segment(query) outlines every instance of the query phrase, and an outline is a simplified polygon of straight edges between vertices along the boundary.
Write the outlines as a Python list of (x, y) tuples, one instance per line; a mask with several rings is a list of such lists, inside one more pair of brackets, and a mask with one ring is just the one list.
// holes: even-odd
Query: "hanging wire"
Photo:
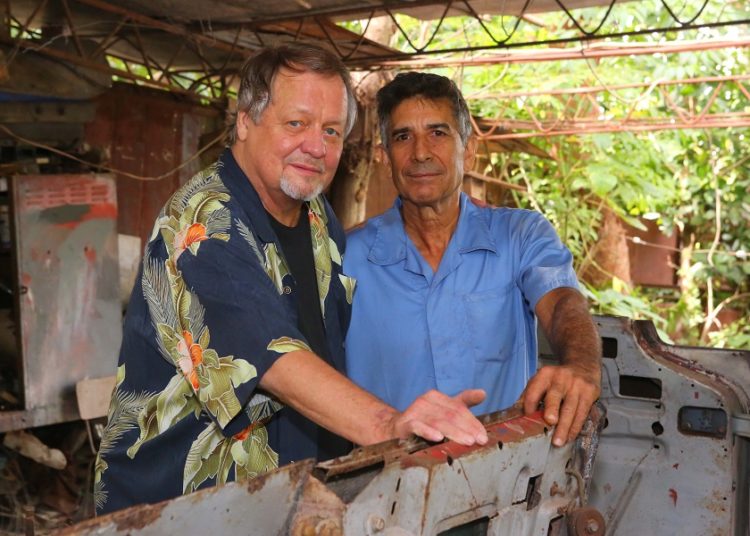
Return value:
[(665, 0), (660, 0), (661, 3), (675, 22), (676, 22), (681, 26), (689, 25), (693, 23), (702, 13), (709, 2), (709, 0), (704, 0), (703, 4), (695, 15), (689, 20), (685, 22), (680, 20), (677, 14), (675, 14), (671, 8)]
[(614, 6), (617, 0), (611, 0), (611, 1), (607, 9), (598, 26), (593, 31), (589, 31), (583, 28), (574, 16), (570, 12), (561, 0), (555, 0), (556, 4), (561, 8), (566, 15), (573, 23), (577, 27), (580, 32), (587, 36), (596, 35), (600, 30), (609, 17)]
[(49, 145), (33, 141), (23, 137), (17, 134), (4, 125), (0, 124), (0, 129), (18, 141), (24, 144), (42, 149), (85, 165), (89, 167), (103, 170), (136, 180), (151, 182), (159, 181), (168, 178), (181, 169), (188, 165), (206, 151), (221, 141), (227, 135), (226, 131), (223, 131), (208, 143), (193, 154), (186, 160), (177, 166), (165, 173), (154, 177), (133, 174), (107, 165), (90, 162), (82, 159), (72, 154)]
[(417, 53), (422, 53), (434, 40), (446, 17), (448, 12), (453, 4), (453, 0), (449, 0), (446, 4), (446, 6), (432, 34), (425, 45), (420, 48), (413, 44), (407, 33), (398, 22), (394, 15), (389, 8), (387, 11), (388, 15), (390, 16), (396, 26), (411, 48)]
[[(520, 12), (510, 33), (506, 35), (505, 39), (501, 40), (496, 39), (489, 29), (486, 26), (479, 15), (468, 2), (468, 0), (463, 0), (464, 3), (469, 11), (485, 32), (498, 46), (506, 43), (512, 38), (519, 26), (523, 16), (524, 16), (531, 0), (526, 0)], [(505, 30), (504, 26), (502, 30)]]

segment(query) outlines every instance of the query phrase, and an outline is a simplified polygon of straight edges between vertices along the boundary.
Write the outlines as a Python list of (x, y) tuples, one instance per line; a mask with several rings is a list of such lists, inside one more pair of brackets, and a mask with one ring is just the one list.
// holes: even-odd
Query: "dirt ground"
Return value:
[(62, 451), (67, 461), (64, 469), (58, 470), (36, 462), (7, 447), (4, 442), (0, 440), (0, 535), (45, 535), (93, 516), (92, 482), (95, 450), (98, 446), (96, 430), (97, 422), (91, 422), (90, 435), (85, 422), (77, 421), (28, 430), (48, 447)]

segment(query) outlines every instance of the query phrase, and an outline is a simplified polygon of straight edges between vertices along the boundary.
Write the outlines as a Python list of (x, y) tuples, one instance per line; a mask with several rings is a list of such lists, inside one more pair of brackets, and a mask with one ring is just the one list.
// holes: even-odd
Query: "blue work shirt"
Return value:
[(481, 388), (487, 391), (487, 400), (472, 409), (476, 415), (508, 407), (516, 401), (537, 366), (537, 351), (535, 306), (543, 295), (558, 287), (578, 287), (570, 252), (561, 242), (551, 224), (540, 213), (519, 209), (479, 207), (461, 193), (459, 222), (435, 274), (406, 233), (400, 213), (401, 202), (398, 198), (393, 207), (348, 236), (344, 272), (358, 280), (346, 345), (348, 375), (358, 384), (401, 411), (423, 393), (433, 388), (451, 396), (469, 388)]

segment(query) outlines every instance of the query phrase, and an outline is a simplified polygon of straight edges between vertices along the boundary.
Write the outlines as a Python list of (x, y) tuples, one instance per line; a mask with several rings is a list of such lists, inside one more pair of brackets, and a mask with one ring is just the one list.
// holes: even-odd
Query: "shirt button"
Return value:
[(291, 292), (291, 287), (287, 285), (286, 284), (283, 288), (283, 293), (287, 295), (289, 295)]

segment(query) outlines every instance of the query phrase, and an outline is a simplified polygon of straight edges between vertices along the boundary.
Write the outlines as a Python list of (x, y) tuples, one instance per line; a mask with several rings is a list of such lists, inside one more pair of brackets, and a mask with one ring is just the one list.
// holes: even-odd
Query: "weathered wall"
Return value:
[[(105, 163), (116, 169), (144, 177), (156, 177), (174, 169), (198, 151), (201, 134), (215, 129), (217, 124), (223, 124), (223, 116), (219, 111), (204, 107), (164, 92), (117, 83), (111, 90), (97, 98), (95, 119), (85, 127), (85, 139), (94, 151), (101, 152)], [(118, 228), (119, 233), (139, 236), (143, 242), (149, 236), (155, 217), (172, 192), (201, 167), (198, 159), (162, 180), (140, 180), (117, 174)]]

